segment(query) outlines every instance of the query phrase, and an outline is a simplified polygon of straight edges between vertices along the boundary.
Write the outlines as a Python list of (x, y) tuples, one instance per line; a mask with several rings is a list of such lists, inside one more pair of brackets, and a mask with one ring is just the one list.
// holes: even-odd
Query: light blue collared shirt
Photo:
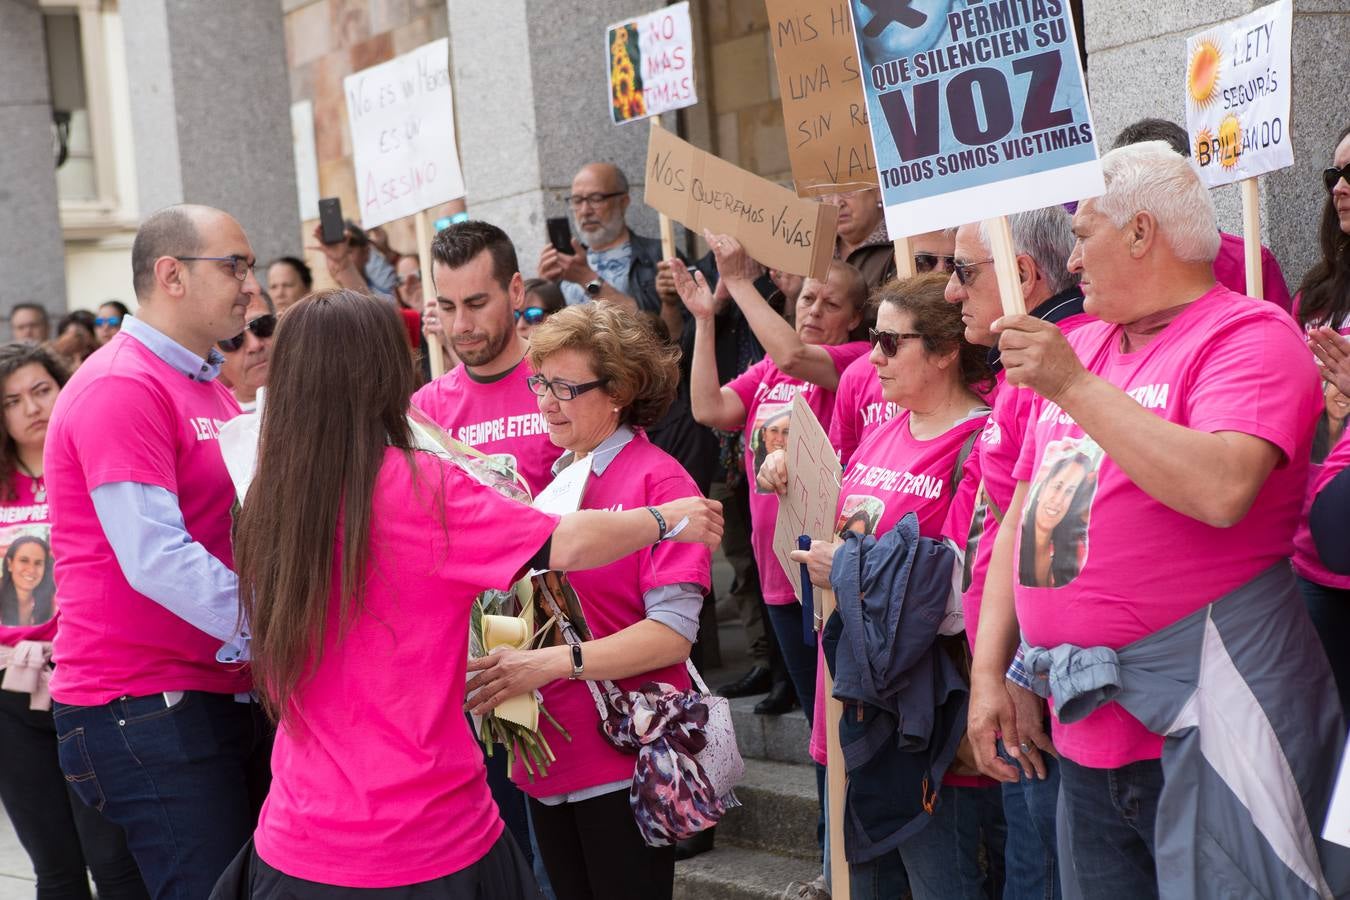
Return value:
[[(94, 488), (91, 495), (99, 521), (130, 587), (197, 628), (224, 643), (216, 658), (224, 664), (248, 659), (248, 629), (240, 629), (237, 576), (188, 533), (177, 496), (163, 487), (128, 481), (108, 483)], [(125, 317), (122, 329), (180, 374), (192, 380), (204, 382), (216, 379), (224, 359), (214, 347), (204, 359), (140, 319)]]

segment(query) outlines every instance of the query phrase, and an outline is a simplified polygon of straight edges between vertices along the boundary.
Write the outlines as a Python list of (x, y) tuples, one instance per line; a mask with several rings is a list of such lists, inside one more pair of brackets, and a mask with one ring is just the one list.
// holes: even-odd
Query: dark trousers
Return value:
[[(1155, 824), (1159, 798), (1164, 781), (1160, 760), (1146, 760), (1113, 769), (1087, 768), (1060, 757), (1060, 793), (1057, 814), (1058, 853), (1065, 894), (1089, 900), (1146, 900), (1159, 897), (1155, 862)], [(1069, 890), (1069, 884), (1077, 884), (1079, 892)]]
[(61, 767), (80, 799), (122, 828), (151, 895), (159, 900), (202, 900), (251, 835), (270, 782), (271, 726), (257, 703), (239, 703), (233, 696), (189, 691), (171, 706), (165, 696), (123, 697), (101, 706), (85, 707), (56, 704), (55, 717)]
[(37, 900), (90, 900), (89, 877), (91, 873), (101, 900), (141, 900), (148, 896), (122, 830), (73, 797), (58, 764), (56, 731), (51, 711), (29, 710), (29, 695), (0, 690), (0, 799), (21, 843), (30, 858), (36, 877)]
[[(817, 667), (817, 649), (805, 643), (801, 604), (791, 603), (784, 605), (765, 605), (771, 629), (775, 635), (789, 679), (800, 702), (808, 724), (813, 724)], [(825, 817), (825, 768), (816, 763), (816, 778), (819, 810), (817, 825), (818, 842), (824, 847)]]
[(1350, 653), (1346, 652), (1350, 644), (1350, 590), (1332, 588), (1298, 577), (1298, 583), (1311, 619), (1329, 660), (1345, 716), (1350, 721)]
[(637, 827), (625, 789), (582, 801), (549, 806), (532, 799), (528, 802), (537, 840), (553, 890), (559, 900), (627, 900), (637, 896), (649, 900), (670, 900), (673, 890), (674, 846), (655, 848), (646, 845)]

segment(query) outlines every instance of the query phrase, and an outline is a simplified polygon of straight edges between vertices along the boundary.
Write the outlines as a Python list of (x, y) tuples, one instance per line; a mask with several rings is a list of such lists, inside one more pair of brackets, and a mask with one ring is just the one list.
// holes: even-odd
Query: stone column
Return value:
[[(1261, 178), (1262, 238), (1278, 259), (1292, 293), (1319, 256), (1317, 230), (1326, 195), (1320, 172), (1330, 164), (1337, 134), (1350, 123), (1350, 112), (1342, 93), (1344, 48), (1350, 41), (1350, 8), (1344, 0), (1299, 0), (1294, 5), (1292, 127), (1295, 166)], [(1105, 151), (1123, 126), (1146, 116), (1164, 117), (1185, 125), (1183, 100), (1186, 38), (1212, 24), (1239, 17), (1265, 5), (1266, 0), (1218, 0), (1205, 4), (1174, 3), (1157, 0), (1122, 3), (1111, 0), (1084, 0), (1090, 98), (1100, 147)], [(1241, 199), (1237, 185), (1213, 191), (1222, 229), (1241, 234)]]
[(274, 0), (124, 0), (122, 7), (134, 134), (140, 209), (143, 216), (172, 203), (188, 202), (216, 206), (240, 220), (260, 261), (295, 250), (295, 238), (300, 229), (289, 111), (290, 99), (281, 4)]
[[(617, 126), (610, 121), (605, 84), (604, 25), (651, 11), (661, 5), (650, 0), (495, 0), (489, 4), (447, 0), (458, 138), (467, 189), (468, 213), (501, 226), (516, 243), (523, 272), (533, 273), (546, 237), (545, 218), (566, 214), (563, 199), (570, 191), (571, 178), (584, 163), (596, 161), (616, 162), (629, 178), (633, 196), (627, 220), (633, 230), (649, 237), (658, 235), (657, 214), (641, 202), (649, 124), (643, 121)], [(662, 117), (665, 128), (675, 129), (674, 113)], [(707, 95), (707, 85), (699, 84), (700, 97)]]
[(55, 314), (66, 309), (63, 238), (59, 219), (52, 123), (42, 19), (36, 0), (0, 0), (0, 134), (4, 135), (0, 164), (0, 251), (0, 312), (4, 317), (17, 302), (39, 302)]

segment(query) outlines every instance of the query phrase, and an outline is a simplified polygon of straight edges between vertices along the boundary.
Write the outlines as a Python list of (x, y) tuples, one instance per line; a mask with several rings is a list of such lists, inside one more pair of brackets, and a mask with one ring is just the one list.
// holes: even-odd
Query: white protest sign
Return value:
[(1292, 0), (1280, 0), (1246, 16), (1216, 26), (1187, 39), (1186, 99), (1187, 125), (1195, 159), (1208, 186), (1214, 187), (1253, 177), (1294, 164), (1290, 125)]
[(368, 229), (464, 196), (465, 188), (455, 140), (453, 102), (448, 66), (448, 39), (437, 40), (385, 63), (357, 72), (344, 79), (362, 226)]
[(688, 1), (684, 1), (651, 13), (611, 25), (606, 30), (607, 58), (607, 75), (612, 121), (619, 124), (649, 117), (697, 103), (694, 74), (694, 47)]

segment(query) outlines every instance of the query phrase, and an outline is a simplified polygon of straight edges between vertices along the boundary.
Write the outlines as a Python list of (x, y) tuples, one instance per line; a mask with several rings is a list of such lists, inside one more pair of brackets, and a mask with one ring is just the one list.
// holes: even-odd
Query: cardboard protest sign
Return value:
[(802, 196), (851, 191), (877, 186), (877, 174), (856, 46), (847, 0), (765, 0), (780, 90), (790, 161), (797, 193)]
[(448, 64), (448, 39), (439, 39), (395, 59), (347, 76), (344, 83), (351, 132), (361, 224), (368, 229), (466, 195), (455, 138), (453, 104)]
[(1064, 0), (967, 2), (952, 0), (850, 0), (889, 235), (911, 235), (1101, 194), (1104, 188), (1069, 7)]
[(1186, 101), (1187, 125), (1194, 158), (1207, 184), (1213, 187), (1256, 176), (1294, 164), (1290, 129), (1292, 0), (1281, 0), (1245, 16), (1219, 25), (1187, 39)]
[(720, 159), (684, 141), (664, 129), (652, 129), (646, 165), (645, 203), (699, 234), (705, 228), (737, 237), (754, 259), (767, 266), (790, 273), (825, 278), (832, 254), (838, 214), (837, 207), (797, 197), (793, 192)]
[(780, 500), (773, 541), (774, 552), (792, 583), (798, 598), (802, 596), (800, 564), (790, 561), (789, 554), (796, 549), (797, 536), (808, 535), (814, 540), (833, 540), (841, 476), (841, 465), (825, 431), (804, 399), (799, 394), (793, 399), (787, 448), (788, 492)]
[(631, 20), (611, 25), (606, 30), (607, 64), (611, 118), (617, 124), (642, 119), (697, 103), (693, 66), (694, 50), (688, 0)]

